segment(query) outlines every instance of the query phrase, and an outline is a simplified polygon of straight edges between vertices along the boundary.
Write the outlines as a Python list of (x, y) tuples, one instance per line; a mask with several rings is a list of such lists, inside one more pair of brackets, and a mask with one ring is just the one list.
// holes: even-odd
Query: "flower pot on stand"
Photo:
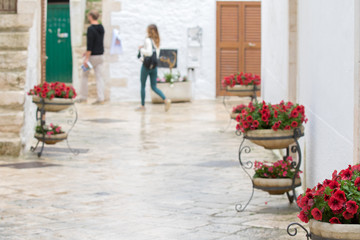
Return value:
[(67, 133), (62, 133), (54, 135), (49, 135), (45, 134), (45, 135), (37, 133), (35, 133), (34, 137), (38, 140), (47, 144), (52, 145), (67, 139)]
[[(294, 143), (295, 143), (295, 139), (294, 135), (295, 133), (295, 129), (287, 130), (279, 130), (275, 131), (271, 129), (262, 129), (258, 130), (250, 130), (246, 132), (244, 138), (248, 139), (252, 142), (267, 149), (277, 149), (286, 148), (290, 145)], [(304, 132), (304, 128), (305, 127), (301, 126), (298, 129), (300, 130), (300, 134), (301, 135), (297, 136), (297, 139), (302, 136), (303, 136)]]
[(343, 239), (350, 240), (358, 240), (360, 237), (360, 228), (359, 224), (332, 224), (324, 222), (317, 221), (313, 219), (311, 219), (309, 223), (310, 230), (311, 234), (311, 239), (316, 240), (339, 240)]
[[(253, 178), (253, 182), (254, 188), (262, 190), (267, 192), (272, 195), (281, 195), (292, 190), (293, 188), (292, 183), (293, 179), (287, 178)], [(295, 178), (295, 183), (294, 188), (301, 186), (301, 179), (299, 178)]]
[(35, 103), (39, 109), (43, 109), (41, 108), (44, 107), (44, 110), (50, 112), (58, 112), (66, 109), (72, 105), (74, 104), (73, 99), (57, 98), (49, 99), (45, 98), (41, 98), (37, 96), (33, 96), (33, 103)]

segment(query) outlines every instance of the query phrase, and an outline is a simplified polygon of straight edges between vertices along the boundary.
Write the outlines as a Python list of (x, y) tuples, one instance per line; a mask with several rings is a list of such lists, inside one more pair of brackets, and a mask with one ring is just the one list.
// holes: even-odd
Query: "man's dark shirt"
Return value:
[(104, 45), (103, 43), (104, 39), (104, 35), (105, 31), (102, 25), (100, 24), (96, 25), (91, 25), (88, 27), (87, 34), (87, 51), (91, 51), (91, 55), (102, 55), (104, 52)]

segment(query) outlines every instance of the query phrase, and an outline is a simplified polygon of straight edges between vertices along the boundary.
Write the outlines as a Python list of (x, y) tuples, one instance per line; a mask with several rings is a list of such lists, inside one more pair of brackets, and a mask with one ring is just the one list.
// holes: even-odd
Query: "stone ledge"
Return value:
[(28, 48), (29, 40), (29, 33), (27, 32), (0, 32), (0, 50), (25, 50)]
[(4, 72), (9, 71), (17, 71), (26, 70), (27, 64), (27, 51), (0, 51), (0, 71)]
[(12, 110), (18, 109), (22, 109), (25, 99), (25, 92), (23, 91), (0, 91), (0, 107), (2, 107), (8, 109), (14, 109)]
[(23, 90), (25, 86), (25, 82), (26, 72), (24, 69), (23, 71), (7, 72), (1, 72), (0, 70), (0, 89), (15, 90)]
[(7, 110), (5, 111), (0, 111), (0, 132), (5, 133), (14, 133), (19, 135), (24, 122), (24, 112), (20, 111), (12, 111)]
[(0, 133), (0, 155), (9, 156), (19, 157), (21, 150), (21, 142), (20, 137), (19, 137), (14, 134), (8, 134)]
[(0, 20), (0, 31), (12, 31), (10, 32), (19, 31), (28, 31), (29, 28), (31, 28), (33, 21), (32, 22), (33, 16), (33, 14), (29, 13), (27, 14), (2, 14)]

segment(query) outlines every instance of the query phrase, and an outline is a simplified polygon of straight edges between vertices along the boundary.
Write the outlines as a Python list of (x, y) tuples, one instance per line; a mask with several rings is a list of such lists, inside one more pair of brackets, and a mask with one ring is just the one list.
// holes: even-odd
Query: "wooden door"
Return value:
[(47, 20), (46, 43), (46, 53), (47, 57), (46, 66), (46, 81), (49, 82), (57, 82), (55, 81), (70, 83), (72, 82), (72, 52), (71, 45), (70, 24), (70, 20), (69, 3), (49, 3), (47, 10)]
[(221, 84), (222, 79), (226, 76), (239, 72), (244, 72), (258, 74), (260, 75), (261, 71), (261, 2), (217, 2), (217, 20), (216, 73), (216, 96), (232, 95), (225, 91)]

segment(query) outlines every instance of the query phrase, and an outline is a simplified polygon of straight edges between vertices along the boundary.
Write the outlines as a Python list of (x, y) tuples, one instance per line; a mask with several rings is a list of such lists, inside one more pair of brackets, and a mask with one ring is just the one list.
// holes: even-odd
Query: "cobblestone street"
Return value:
[[(77, 157), (69, 153), (65, 141), (53, 146), (46, 146), (43, 156), (39, 159), (35, 153), (29, 152), (19, 159), (1, 158), (0, 171), (2, 179), (0, 183), (0, 240), (25, 240), (59, 239), (88, 240), (93, 239), (100, 240), (174, 240), (180, 239), (184, 240), (295, 239), (305, 239), (302, 231), (295, 237), (288, 236), (286, 230), (289, 223), (299, 221), (296, 216), (298, 210), (295, 204), (289, 205), (286, 195), (273, 196), (255, 189), (254, 199), (243, 213), (236, 213), (234, 206), (238, 203), (245, 203), (251, 194), (251, 183), (239, 165), (237, 153), (241, 138), (234, 134), (235, 122), (224, 133), (220, 132), (227, 124), (229, 117), (220, 100), (216, 101), (197, 101), (185, 104), (174, 104), (169, 112), (165, 113), (162, 105), (147, 104), (146, 113), (135, 112), (136, 103), (108, 103), (102, 106), (84, 105), (76, 105), (79, 115), (79, 119), (69, 137), (70, 146), (81, 151)], [(262, 160), (279, 158), (273, 152), (251, 145), (252, 151), (248, 158)], [(46, 121), (65, 124), (71, 117), (67, 111), (54, 115), (48, 114)]]

